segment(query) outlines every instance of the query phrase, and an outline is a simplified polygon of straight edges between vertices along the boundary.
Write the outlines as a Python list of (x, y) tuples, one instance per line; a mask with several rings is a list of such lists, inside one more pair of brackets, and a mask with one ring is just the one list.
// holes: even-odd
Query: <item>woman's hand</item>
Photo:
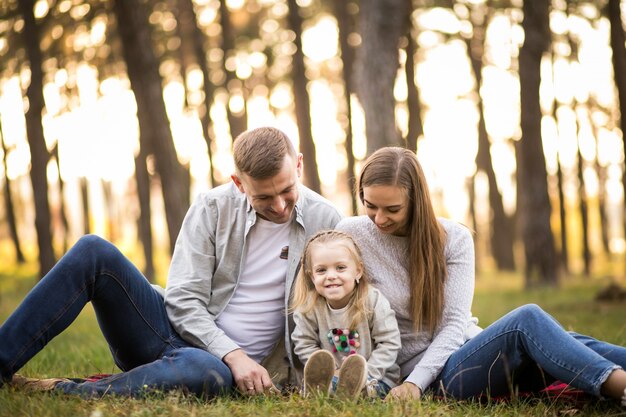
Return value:
[(386, 398), (386, 401), (393, 400), (419, 400), (421, 397), (421, 389), (416, 385), (410, 382), (405, 382), (391, 389), (389, 393)]

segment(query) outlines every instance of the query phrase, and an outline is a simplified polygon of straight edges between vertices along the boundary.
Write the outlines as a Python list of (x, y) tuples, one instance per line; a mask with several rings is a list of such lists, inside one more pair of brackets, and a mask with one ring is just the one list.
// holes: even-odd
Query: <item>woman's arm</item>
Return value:
[(471, 316), (471, 306), (473, 298), (475, 274), (474, 265), (474, 248), (473, 241), (470, 231), (465, 227), (455, 223), (447, 229), (448, 234), (445, 251), (447, 266), (447, 274), (444, 292), (444, 306), (441, 321), (433, 336), (432, 341), (420, 361), (406, 379), (406, 381), (414, 384), (423, 391), (436, 379), (451, 354), (457, 350), (465, 341), (464, 335)]

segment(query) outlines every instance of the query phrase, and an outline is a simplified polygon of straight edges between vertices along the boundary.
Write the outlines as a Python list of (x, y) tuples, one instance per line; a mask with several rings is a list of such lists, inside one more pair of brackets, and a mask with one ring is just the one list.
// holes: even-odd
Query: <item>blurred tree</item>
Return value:
[(184, 187), (183, 169), (178, 162), (163, 98), (163, 92), (159, 70), (159, 64), (154, 54), (149, 27), (144, 4), (138, 0), (115, 0), (115, 13), (117, 20), (117, 26), (122, 42), (122, 47), (128, 74), (137, 104), (137, 113), (140, 129), (140, 146), (155, 156), (155, 167), (160, 177), (171, 250), (173, 251), (176, 239), (186, 211), (189, 206), (188, 191)]
[(358, 70), (357, 77), (357, 93), (365, 114), (365, 120), (368, 155), (380, 148), (386, 146), (401, 146), (401, 137), (395, 122), (395, 107), (394, 86), (399, 66), (399, 42), (401, 37), (407, 33), (408, 16), (412, 6), (410, 0), (361, 0), (360, 7), (359, 30), (361, 37), (361, 45), (357, 51), (355, 66)]
[(81, 200), (81, 210), (83, 222), (83, 234), (90, 234), (91, 232), (90, 205), (89, 200), (88, 179), (85, 177), (79, 177), (79, 184)]
[[(247, 130), (247, 121), (246, 102), (247, 96), (245, 87), (243, 82), (236, 77), (236, 56), (237, 52), (235, 48), (234, 35), (229, 12), (226, 0), (220, 0), (220, 22), (222, 30), (223, 69), (226, 75), (224, 86), (228, 94), (229, 102), (226, 107), (227, 116), (230, 128), (231, 136), (233, 140), (240, 134)], [(231, 107), (230, 100), (234, 96), (240, 96), (244, 102), (243, 108), (239, 113), (235, 113)]]
[(58, 179), (59, 208), (58, 213), (62, 230), (63, 254), (68, 250), (69, 240), (69, 224), (66, 212), (67, 212), (65, 204), (64, 194), (65, 182), (62, 177), (61, 172), (61, 163), (59, 157), (58, 144), (58, 140), (54, 146), (52, 150), (52, 156), (54, 156), (55, 163), (57, 171)]
[[(574, 121), (575, 125), (574, 134), (575, 134), (577, 162), (576, 165), (578, 185), (579, 190), (578, 197), (582, 236), (582, 254), (585, 276), (589, 276), (591, 272), (591, 263), (592, 259), (591, 252), (589, 234), (589, 217), (588, 208), (589, 204), (584, 175), (585, 163), (581, 150), (580, 129), (580, 121), (581, 113), (587, 110), (587, 106), (581, 106), (574, 94), (571, 105), (575, 115)], [(579, 58), (578, 54), (579, 46), (572, 34), (568, 32), (566, 38), (570, 51), (568, 59), (569, 66), (574, 66), (579, 64)], [(569, 21), (574, 8), (575, 4), (568, 0), (566, 10), (566, 15)]]
[[(585, 162), (581, 152), (581, 147), (579, 134), (580, 126), (578, 119), (576, 119), (577, 159), (577, 175), (579, 190), (578, 198), (582, 233), (582, 254), (585, 276), (589, 276), (591, 272), (591, 261), (592, 261), (589, 237), (589, 224), (588, 203), (588, 199), (584, 177), (584, 169)], [(578, 105), (575, 99), (574, 109), (576, 112)]]
[(498, 187), (497, 180), (490, 151), (491, 145), (486, 127), (483, 102), (481, 95), (484, 48), (486, 31), (490, 21), (490, 11), (485, 8), (478, 9), (474, 6), (470, 15), (472, 26), (472, 37), (465, 40), (477, 91), (477, 104), (479, 116), (478, 127), (478, 148), (476, 158), (477, 170), (484, 172), (488, 179), (489, 189), (488, 193), (490, 212), (489, 220), (490, 226), (490, 244), (492, 255), (499, 270), (515, 270), (515, 262), (513, 250), (514, 240), (514, 226), (512, 220), (505, 212), (500, 191)]
[(116, 205), (113, 192), (111, 180), (101, 179), (100, 182), (101, 183), (105, 217), (106, 217), (106, 237), (108, 241), (115, 242), (119, 236), (117, 225), (118, 221), (115, 207)]
[(321, 193), (321, 187), (316, 158), (316, 149), (312, 134), (310, 108), (310, 100), (307, 88), (307, 82), (304, 58), (302, 47), (302, 18), (299, 13), (299, 7), (296, 0), (287, 0), (289, 9), (288, 16), (289, 27), (295, 34), (294, 42), (295, 46), (295, 50), (292, 56), (292, 80), (295, 104), (295, 116), (298, 128), (300, 149), (304, 156), (304, 181), (307, 186), (316, 192)]
[(25, 262), (25, 259), (21, 247), (19, 236), (17, 230), (17, 225), (11, 191), (11, 181), (8, 175), (8, 168), (7, 161), (9, 149), (7, 147), (4, 140), (4, 133), (2, 129), (1, 116), (0, 119), (0, 142), (3, 155), (2, 161), (3, 163), (4, 185), (3, 191), (5, 211), (11, 238), (15, 250), (17, 263), (21, 264)]
[(590, 97), (587, 104), (589, 106), (588, 117), (588, 121), (592, 131), (593, 136), (595, 140), (595, 149), (594, 168), (598, 177), (598, 189), (597, 193), (598, 205), (598, 214), (600, 221), (600, 226), (602, 249), (605, 255), (610, 253), (608, 219), (606, 206), (607, 196), (606, 184), (608, 175), (607, 168), (600, 160), (600, 151), (599, 128), (592, 115), (595, 111), (601, 113), (604, 111), (597, 105), (595, 98)]
[(147, 151), (142, 147), (135, 159), (135, 178), (137, 186), (137, 191), (140, 208), (138, 223), (138, 234), (142, 245), (144, 257), (144, 263), (143, 274), (150, 282), (154, 282), (155, 278), (155, 273), (153, 251), (153, 241), (150, 197), (151, 193), (151, 188), (150, 177), (147, 166)]
[[(555, 158), (556, 160), (556, 182), (559, 208), (560, 240), (561, 245), (559, 255), (561, 266), (567, 274), (569, 271), (569, 259), (568, 244), (567, 221), (567, 214), (564, 187), (564, 183), (563, 170), (561, 162), (561, 153), (557, 145)], [(555, 123), (558, 141), (565, 139), (561, 137), (558, 120), (558, 111), (559, 103), (555, 94), (552, 104), (551, 112)], [(552, 77), (553, 89), (556, 84), (555, 64), (557, 57), (555, 50), (555, 46), (553, 41), (551, 53), (552, 61)]]
[(342, 73), (344, 84), (344, 104), (346, 109), (345, 120), (345, 149), (347, 160), (348, 189), (350, 190), (351, 206), (351, 211), (353, 215), (357, 215), (358, 209), (355, 188), (356, 179), (355, 166), (355, 160), (353, 150), (352, 115), (352, 108), (351, 99), (353, 92), (353, 81), (352, 77), (354, 62), (354, 49), (349, 42), (349, 36), (354, 30), (354, 17), (350, 12), (350, 8), (355, 9), (357, 4), (347, 1), (334, 1), (334, 10), (338, 25), (340, 47), (342, 63)]
[(210, 116), (210, 111), (214, 96), (214, 86), (210, 80), (205, 49), (205, 43), (206, 37), (198, 25), (197, 19), (192, 0), (177, 0), (177, 12), (178, 28), (181, 39), (181, 49), (185, 60), (188, 57), (193, 57), (201, 72), (203, 81), (204, 105), (197, 109), (203, 132), (203, 137), (207, 146), (209, 164), (210, 186), (217, 186), (213, 161), (213, 140), (212, 136), (213, 132), (213, 123)]
[(542, 116), (539, 95), (541, 61), (550, 44), (550, 33), (548, 21), (549, 13), (549, 3), (541, 1), (536, 2), (524, 1), (523, 6), (524, 17), (522, 23), (525, 36), (519, 55), (519, 70), (521, 115), (520, 113), (522, 137), (516, 149), (517, 167), (517, 209), (524, 246), (526, 262), (525, 269), (526, 286), (531, 286), (536, 284), (549, 285), (556, 285), (558, 281), (553, 237), (550, 225), (551, 209), (547, 186), (547, 173), (542, 145), (541, 126)]
[(24, 46), (29, 63), (30, 73), (30, 83), (26, 91), (26, 96), (29, 100), (25, 115), (27, 136), (31, 155), (31, 167), (30, 174), (35, 206), (35, 223), (39, 253), (39, 273), (42, 278), (52, 267), (56, 262), (52, 244), (51, 219), (48, 195), (47, 167), (50, 157), (44, 135), (42, 121), (42, 114), (44, 110), (42, 56), (40, 48), (40, 30), (34, 15), (34, 0), (19, 0), (19, 6), (24, 22), (24, 27), (22, 32), (24, 39)]
[[(614, 77), (618, 95), (618, 106), (620, 110), (619, 126), (622, 132), (622, 137), (624, 145), (624, 150), (626, 153), (626, 51), (624, 29), (621, 14), (620, 0), (609, 0), (607, 5), (608, 9), (608, 16), (610, 23), (610, 42), (612, 50), (612, 60)], [(626, 195), (626, 160), (622, 169), (622, 180), (625, 197)], [(623, 212), (624, 219), (626, 219), (626, 197), (624, 199)], [(624, 236), (626, 236), (626, 221), (624, 221)]]
[(407, 104), (409, 117), (407, 134), (405, 139), (406, 147), (411, 150), (417, 151), (417, 144), (419, 137), (423, 135), (423, 127), (422, 112), (418, 87), (415, 80), (416, 74), (416, 67), (415, 63), (417, 50), (417, 44), (415, 40), (417, 37), (413, 32), (413, 26), (409, 14), (409, 30), (406, 37), (406, 48), (405, 46), (406, 58), (405, 71), (407, 83)]

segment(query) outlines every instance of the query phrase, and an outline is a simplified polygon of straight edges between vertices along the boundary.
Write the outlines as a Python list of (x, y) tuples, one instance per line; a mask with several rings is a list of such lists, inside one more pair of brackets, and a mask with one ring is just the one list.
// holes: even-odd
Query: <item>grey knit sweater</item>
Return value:
[(426, 332), (415, 332), (412, 327), (409, 304), (408, 249), (408, 238), (381, 233), (367, 216), (344, 218), (335, 228), (351, 234), (358, 244), (363, 256), (366, 271), (371, 283), (385, 295), (395, 313), (401, 335), (402, 344), (397, 361), (400, 366), (402, 378), (417, 385), (423, 391), (436, 379), (450, 355), (466, 341), (480, 332), (477, 319), (473, 318), (470, 311), (473, 297), (475, 273), (474, 266), (474, 247), (471, 233), (466, 227), (447, 219), (439, 219), (447, 234), (444, 253), (446, 258), (448, 274), (444, 290), (444, 308), (441, 322), (433, 334)]

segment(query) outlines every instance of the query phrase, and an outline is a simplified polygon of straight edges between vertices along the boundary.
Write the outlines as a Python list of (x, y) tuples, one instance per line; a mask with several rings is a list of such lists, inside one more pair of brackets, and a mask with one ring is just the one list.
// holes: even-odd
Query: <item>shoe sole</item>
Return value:
[(24, 377), (18, 374), (15, 374), (12, 379), (12, 381), (8, 383), (8, 385), (23, 391), (26, 392), (35, 392), (42, 391), (40, 392), (50, 391), (54, 390), (57, 384), (61, 382), (69, 382), (69, 379), (61, 378), (47, 378), (41, 379)]
[(361, 355), (350, 355), (343, 363), (339, 371), (338, 381), (337, 385), (336, 396), (341, 399), (346, 400), (355, 400), (360, 396), (361, 392), (365, 385), (367, 377), (367, 362)]
[(335, 360), (331, 353), (324, 350), (321, 350), (314, 353), (307, 362), (304, 368), (304, 396), (315, 395), (328, 395), (330, 392), (332, 379), (334, 374), (335, 366)]

